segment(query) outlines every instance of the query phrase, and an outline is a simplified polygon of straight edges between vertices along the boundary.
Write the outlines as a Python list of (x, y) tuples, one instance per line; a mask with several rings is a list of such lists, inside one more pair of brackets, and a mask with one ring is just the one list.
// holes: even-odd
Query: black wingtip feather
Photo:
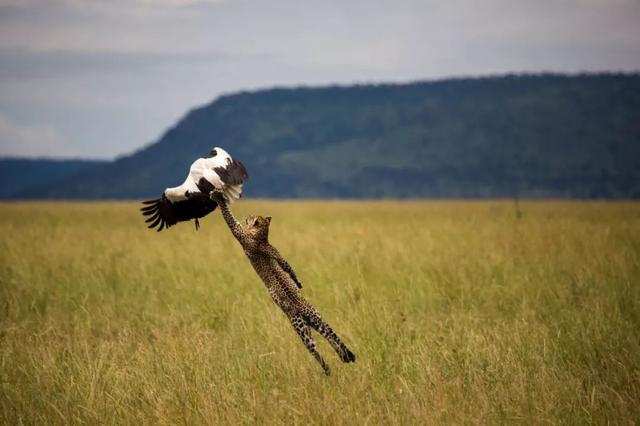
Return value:
[(156, 212), (156, 215), (153, 216), (145, 220), (146, 223), (149, 223), (155, 221), (159, 216), (159, 212)]
[(153, 228), (158, 225), (158, 224), (162, 222), (162, 219), (159, 215), (154, 221), (154, 222), (149, 225), (148, 228)]

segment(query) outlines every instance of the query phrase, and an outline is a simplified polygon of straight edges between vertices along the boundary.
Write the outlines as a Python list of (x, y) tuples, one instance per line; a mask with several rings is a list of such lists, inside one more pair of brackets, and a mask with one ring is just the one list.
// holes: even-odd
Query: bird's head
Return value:
[(268, 241), (268, 236), (269, 228), (272, 218), (269, 216), (265, 217), (252, 215), (246, 218), (244, 226), (246, 232), (252, 236), (252, 238), (258, 241)]
[(226, 158), (230, 158), (230, 156), (227, 151), (219, 147), (216, 147), (212, 148), (207, 157), (208, 158), (219, 157)]

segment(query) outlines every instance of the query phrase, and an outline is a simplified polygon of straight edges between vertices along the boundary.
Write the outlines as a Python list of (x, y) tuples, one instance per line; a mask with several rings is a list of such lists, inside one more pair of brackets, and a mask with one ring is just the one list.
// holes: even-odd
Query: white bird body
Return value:
[[(191, 164), (188, 175), (183, 183), (176, 187), (166, 188), (161, 199), (145, 202), (149, 207), (143, 208), (143, 214), (150, 215), (153, 223), (151, 227), (158, 226), (160, 231), (166, 223), (167, 227), (184, 220), (196, 219), (196, 227), (198, 227), (197, 219), (213, 211), (217, 204), (209, 199), (209, 192), (215, 188), (222, 191), (226, 199), (231, 203), (240, 198), (244, 181), (248, 178), (244, 165), (239, 161), (233, 159), (223, 148), (215, 147), (211, 152), (211, 157), (197, 159)], [(198, 196), (197, 200), (192, 197)]]
[(190, 167), (189, 174), (183, 183), (179, 186), (165, 189), (164, 194), (171, 202), (187, 200), (186, 191), (193, 193), (201, 191), (197, 183), (203, 178), (217, 189), (222, 190), (227, 200), (231, 203), (239, 199), (242, 191), (242, 184), (225, 184), (219, 175), (215, 170), (217, 168), (223, 168), (229, 165), (233, 160), (229, 154), (221, 148), (217, 147), (213, 149), (217, 152), (217, 156), (206, 158), (200, 158), (194, 161)]

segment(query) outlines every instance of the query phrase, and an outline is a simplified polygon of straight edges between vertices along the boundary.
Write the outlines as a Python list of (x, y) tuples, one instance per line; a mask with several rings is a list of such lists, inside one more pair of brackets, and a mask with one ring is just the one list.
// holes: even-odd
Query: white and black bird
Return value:
[(186, 180), (179, 186), (165, 189), (161, 198), (142, 202), (145, 206), (141, 208), (143, 216), (149, 216), (146, 220), (149, 228), (157, 228), (158, 232), (165, 228), (169, 228), (179, 222), (195, 219), (195, 228), (199, 229), (199, 219), (214, 211), (218, 204), (209, 197), (210, 192), (214, 189), (222, 190), (225, 197), (230, 203), (240, 198), (243, 184), (249, 177), (243, 164), (238, 160), (233, 159), (225, 150), (215, 147), (206, 158), (200, 158), (193, 162)]

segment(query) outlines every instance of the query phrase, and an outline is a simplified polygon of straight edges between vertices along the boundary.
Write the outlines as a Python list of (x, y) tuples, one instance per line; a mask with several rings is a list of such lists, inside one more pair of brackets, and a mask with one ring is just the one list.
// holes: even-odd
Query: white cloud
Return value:
[(62, 136), (56, 129), (46, 126), (21, 126), (12, 121), (4, 114), (0, 113), (0, 156), (25, 157), (38, 157), (42, 156), (51, 157), (68, 157), (74, 154)]

